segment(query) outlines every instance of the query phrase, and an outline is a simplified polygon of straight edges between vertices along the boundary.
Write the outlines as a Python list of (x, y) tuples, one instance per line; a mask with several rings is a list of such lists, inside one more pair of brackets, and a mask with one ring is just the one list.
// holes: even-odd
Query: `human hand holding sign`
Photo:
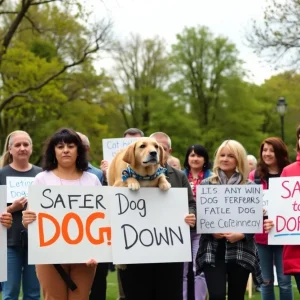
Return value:
[(8, 207), (8, 211), (9, 213), (13, 213), (17, 211), (23, 210), (27, 202), (27, 198), (23, 197), (20, 198), (16, 200), (9, 206)]
[(6, 212), (4, 212), (4, 213), (0, 215), (0, 222), (4, 227), (9, 228), (12, 226), (13, 218), (12, 220), (12, 215), (10, 213)]
[(186, 215), (184, 220), (190, 227), (194, 227), (196, 222), (196, 218), (194, 214), (190, 214)]
[(28, 210), (22, 212), (23, 216), (22, 217), (22, 222), (25, 228), (28, 228), (28, 224), (30, 224), (35, 221), (37, 217), (35, 212)]
[(264, 228), (267, 233), (269, 233), (274, 226), (274, 222), (272, 220), (268, 219), (267, 219), (265, 220), (264, 221)]

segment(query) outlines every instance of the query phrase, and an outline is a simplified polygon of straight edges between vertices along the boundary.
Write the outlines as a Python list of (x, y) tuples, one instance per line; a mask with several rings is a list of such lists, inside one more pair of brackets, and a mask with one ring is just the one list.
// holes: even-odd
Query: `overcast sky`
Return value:
[[(273, 67), (255, 54), (252, 49), (248, 48), (245, 41), (245, 33), (251, 26), (251, 18), (262, 22), (264, 8), (267, 0), (107, 0), (87, 0), (87, 2), (92, 3), (94, 12), (97, 18), (108, 17), (114, 22), (114, 35), (118, 38), (126, 38), (131, 32), (141, 34), (142, 37), (149, 38), (159, 35), (165, 39), (169, 45), (174, 43), (176, 34), (181, 32), (185, 26), (189, 27), (193, 26), (202, 25), (208, 26), (214, 34), (227, 36), (231, 42), (235, 43), (240, 53), (240, 57), (245, 63), (245, 69), (249, 71), (249, 80), (259, 84), (271, 76), (276, 73)], [(110, 64), (108, 60), (99, 64), (107, 68)]]

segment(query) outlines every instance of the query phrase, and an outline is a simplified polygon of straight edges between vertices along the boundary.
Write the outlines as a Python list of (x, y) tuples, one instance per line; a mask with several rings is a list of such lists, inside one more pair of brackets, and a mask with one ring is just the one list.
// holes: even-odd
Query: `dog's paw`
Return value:
[(128, 188), (132, 190), (139, 190), (140, 188), (140, 183), (135, 179), (133, 180), (129, 180), (128, 178)]
[(166, 191), (170, 189), (171, 188), (171, 184), (168, 182), (163, 182), (159, 184), (159, 188), (164, 191)]

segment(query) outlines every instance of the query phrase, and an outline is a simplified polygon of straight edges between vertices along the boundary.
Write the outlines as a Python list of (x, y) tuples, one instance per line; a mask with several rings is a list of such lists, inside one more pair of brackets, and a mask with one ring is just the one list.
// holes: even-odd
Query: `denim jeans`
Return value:
[(275, 264), (277, 275), (280, 297), (281, 300), (292, 300), (293, 298), (292, 285), (291, 280), (291, 276), (285, 275), (283, 274), (282, 255), (283, 250), (283, 246), (279, 245), (269, 245), (257, 244), (262, 272), (264, 282), (265, 282), (262, 286), (261, 297), (262, 295), (262, 300), (275, 300), (274, 285), (274, 275), (273, 264)]
[(35, 265), (28, 265), (28, 251), (20, 247), (7, 247), (8, 271), (8, 277), (6, 282), (2, 282), (2, 300), (18, 300), (20, 291), (21, 281), (22, 283), (23, 300), (40, 300), (40, 288), (35, 269)]

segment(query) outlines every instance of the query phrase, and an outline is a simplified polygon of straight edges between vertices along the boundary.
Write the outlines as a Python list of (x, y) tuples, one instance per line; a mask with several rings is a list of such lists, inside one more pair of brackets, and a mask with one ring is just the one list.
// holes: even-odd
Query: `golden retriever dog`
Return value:
[(153, 138), (143, 137), (118, 152), (110, 164), (108, 170), (108, 185), (110, 186), (127, 187), (132, 190), (137, 190), (141, 187), (158, 187), (162, 190), (168, 190), (171, 186), (164, 174), (164, 170), (163, 166), (166, 160), (163, 148)]

